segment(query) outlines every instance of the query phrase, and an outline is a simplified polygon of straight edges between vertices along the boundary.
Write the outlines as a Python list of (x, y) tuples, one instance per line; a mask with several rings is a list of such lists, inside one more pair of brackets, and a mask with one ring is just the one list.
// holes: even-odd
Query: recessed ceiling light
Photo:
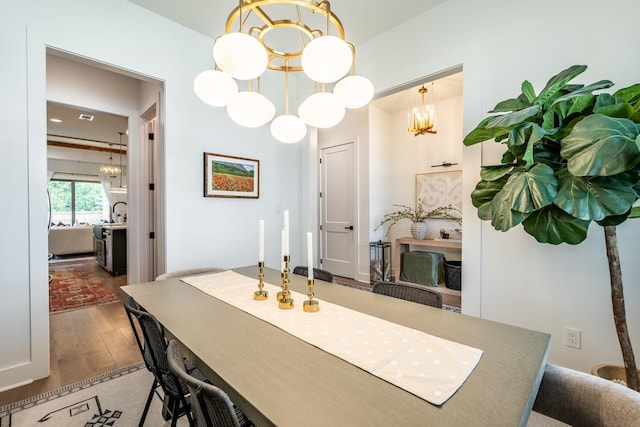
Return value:
[(55, 118), (51, 118), (50, 121), (56, 123), (61, 123), (62, 121), (61, 119)]
[(94, 116), (89, 114), (83, 113), (81, 115), (80, 113), (79, 119), (82, 120), (93, 121), (94, 117)]

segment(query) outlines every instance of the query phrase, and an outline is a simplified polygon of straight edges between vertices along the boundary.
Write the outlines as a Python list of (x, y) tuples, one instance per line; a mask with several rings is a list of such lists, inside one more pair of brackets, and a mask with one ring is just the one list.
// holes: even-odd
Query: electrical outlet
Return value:
[(564, 336), (565, 345), (571, 347), (579, 349), (581, 348), (581, 331), (575, 328), (565, 327), (565, 338)]

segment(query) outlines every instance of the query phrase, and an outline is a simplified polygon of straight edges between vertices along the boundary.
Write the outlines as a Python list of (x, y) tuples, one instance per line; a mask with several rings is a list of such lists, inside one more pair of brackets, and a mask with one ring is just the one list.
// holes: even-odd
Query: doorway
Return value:
[[(47, 83), (47, 101), (55, 104), (79, 106), (91, 112), (103, 112), (126, 119), (125, 139), (127, 144), (123, 160), (126, 172), (121, 185), (118, 178), (115, 185), (126, 188), (126, 193), (113, 200), (126, 202), (127, 228), (127, 274), (131, 283), (153, 280), (154, 269), (149, 265), (164, 265), (156, 259), (162, 255), (162, 251), (149, 251), (150, 230), (163, 229), (150, 225), (150, 218), (162, 219), (157, 202), (160, 198), (157, 189), (154, 199), (149, 196), (150, 184), (154, 183), (153, 174), (158, 174), (149, 166), (150, 158), (154, 158), (153, 168), (159, 170), (158, 159), (163, 157), (154, 152), (159, 138), (156, 131), (155, 145), (148, 145), (147, 123), (155, 119), (162, 100), (162, 84), (145, 76), (138, 75), (101, 63), (48, 48), (46, 57)], [(82, 166), (94, 170), (93, 174), (99, 175), (99, 165), (107, 160), (107, 154), (103, 153), (101, 157), (95, 157)], [(81, 135), (84, 145), (99, 145), (107, 138), (93, 138)], [(122, 222), (126, 213), (122, 210), (125, 205), (121, 203), (116, 208)], [(118, 136), (118, 130), (110, 129), (108, 134)], [(76, 125), (89, 123), (76, 120)], [(74, 137), (71, 130), (64, 135)], [(91, 138), (98, 141), (85, 141)]]
[(320, 149), (320, 206), (321, 260), (322, 268), (327, 270), (338, 276), (354, 279), (356, 270), (355, 261), (356, 257), (355, 208), (356, 204), (354, 195), (356, 182), (355, 171), (355, 144), (353, 142)]

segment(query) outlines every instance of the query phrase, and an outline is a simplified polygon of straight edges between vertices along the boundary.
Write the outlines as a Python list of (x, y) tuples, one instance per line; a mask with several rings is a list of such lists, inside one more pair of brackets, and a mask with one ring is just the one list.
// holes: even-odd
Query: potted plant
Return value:
[(633, 206), (640, 196), (640, 83), (621, 89), (612, 94), (592, 92), (613, 86), (612, 82), (604, 80), (586, 86), (568, 83), (587, 69), (585, 65), (574, 65), (552, 77), (537, 96), (531, 83), (525, 80), (518, 97), (500, 102), (490, 113), (497, 113), (484, 119), (464, 138), (464, 144), (468, 146), (491, 139), (506, 146), (500, 165), (481, 167), (481, 179), (470, 196), (480, 218), (489, 221), (496, 230), (505, 231), (522, 223), (525, 231), (541, 243), (578, 245), (585, 239), (591, 221), (603, 227), (610, 275), (610, 285), (615, 326), (623, 357), (628, 387), (639, 391), (639, 377), (627, 328), (623, 287), (615, 227), (629, 218), (640, 216)]
[(428, 211), (424, 210), (422, 200), (418, 199), (417, 207), (415, 209), (405, 205), (394, 204), (393, 206), (401, 208), (393, 212), (386, 214), (380, 222), (376, 225), (375, 230), (388, 223), (387, 236), (391, 228), (400, 220), (407, 219), (412, 222), (410, 230), (413, 238), (418, 239), (425, 239), (428, 229), (428, 227), (424, 220), (430, 218), (436, 218), (447, 219), (455, 221), (461, 225), (461, 210), (455, 206), (450, 204), (445, 206), (441, 206)]

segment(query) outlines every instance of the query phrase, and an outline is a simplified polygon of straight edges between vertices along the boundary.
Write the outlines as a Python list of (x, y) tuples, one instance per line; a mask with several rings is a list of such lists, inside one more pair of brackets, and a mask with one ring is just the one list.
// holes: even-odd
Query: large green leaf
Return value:
[(619, 225), (625, 221), (630, 217), (631, 210), (630, 210), (625, 213), (626, 214), (611, 216), (607, 217), (600, 221), (597, 221), (597, 224), (603, 227), (606, 226), (615, 226)]
[(527, 215), (523, 213), (512, 210), (508, 207), (512, 204), (511, 194), (503, 189), (496, 194), (490, 204), (490, 217), (492, 226), (497, 230), (505, 231), (519, 224), (526, 219)]
[[(511, 173), (516, 167), (515, 165), (508, 164), (510, 165), (503, 165), (485, 166), (481, 168), (480, 176), (483, 181), (495, 181), (503, 178)], [(506, 183), (506, 177), (505, 180)]]
[(626, 176), (616, 177), (576, 177), (567, 173), (558, 175), (559, 186), (557, 194), (554, 199), (554, 204), (572, 216), (584, 220), (600, 221), (605, 218), (611, 216), (621, 215), (628, 211), (637, 199), (637, 194), (628, 181)]
[(512, 126), (523, 122), (529, 118), (534, 116), (541, 111), (541, 105), (534, 105), (523, 109), (494, 117), (487, 123), (486, 127), (490, 129), (495, 127), (500, 128), (509, 128)]
[(529, 122), (525, 122), (515, 127), (510, 131), (507, 145), (516, 158), (524, 160), (526, 164), (526, 168), (530, 168), (534, 162), (534, 145), (544, 138), (546, 136), (554, 134), (556, 130), (554, 129), (544, 129), (535, 123)]
[(558, 126), (562, 126), (567, 120), (565, 119), (577, 114), (584, 114), (582, 115), (590, 114), (595, 104), (596, 97), (591, 94), (585, 94), (587, 95), (576, 96), (555, 104), (547, 111), (553, 113), (556, 117), (554, 121)]
[(491, 203), (496, 194), (500, 191), (508, 179), (506, 177), (498, 180), (488, 181), (479, 181), (471, 195), (472, 204), (478, 209), (478, 215), (481, 220), (491, 220)]
[(521, 88), (522, 90), (522, 94), (526, 97), (529, 102), (529, 105), (533, 103), (535, 100), (536, 96), (535, 91), (532, 84), (529, 81), (525, 80), (522, 84)]
[(570, 215), (554, 205), (550, 205), (529, 215), (523, 223), (524, 228), (526, 232), (534, 237), (539, 243), (547, 243), (556, 245), (562, 243), (566, 243), (574, 245), (582, 242), (586, 238), (589, 224), (591, 222), (578, 219)]
[(591, 94), (593, 91), (608, 88), (614, 85), (612, 81), (606, 80), (602, 80), (595, 83), (567, 93), (554, 100), (552, 106), (562, 102), (573, 98)]
[(620, 89), (614, 93), (614, 97), (621, 99), (629, 103), (632, 103), (640, 101), (640, 83), (628, 87)]
[(636, 206), (638, 207), (633, 207), (629, 216), (629, 218), (640, 218), (640, 206)]
[(593, 112), (605, 115), (610, 117), (625, 118), (632, 118), (636, 111), (631, 104), (609, 94), (601, 94), (597, 96), (596, 104), (594, 105)]
[(529, 106), (530, 104), (528, 105), (519, 99), (508, 99), (498, 103), (489, 113), (498, 113), (515, 111), (520, 110)]
[(638, 125), (627, 119), (613, 118), (599, 114), (594, 114), (584, 118), (574, 126), (570, 134), (561, 141), (561, 155), (567, 159), (569, 171), (576, 176), (608, 176), (615, 175), (630, 169), (637, 165), (640, 160), (640, 152), (635, 142), (639, 132)]
[(463, 143), (466, 146), (470, 146), (490, 139), (499, 138), (500, 136), (507, 135), (510, 129), (504, 129), (497, 127), (487, 129), (486, 124), (494, 118), (493, 116), (490, 116), (481, 121), (475, 129), (465, 136)]
[(587, 66), (585, 65), (573, 65), (554, 76), (548, 81), (544, 89), (540, 93), (538, 97), (535, 101), (536, 104), (543, 105), (552, 99), (556, 97), (557, 93), (571, 80), (586, 70)]
[(514, 172), (504, 186), (502, 190), (504, 194), (500, 196), (504, 199), (501, 203), (507, 209), (527, 214), (539, 209), (552, 203), (557, 191), (557, 181), (553, 169), (543, 164), (539, 164), (526, 171)]

